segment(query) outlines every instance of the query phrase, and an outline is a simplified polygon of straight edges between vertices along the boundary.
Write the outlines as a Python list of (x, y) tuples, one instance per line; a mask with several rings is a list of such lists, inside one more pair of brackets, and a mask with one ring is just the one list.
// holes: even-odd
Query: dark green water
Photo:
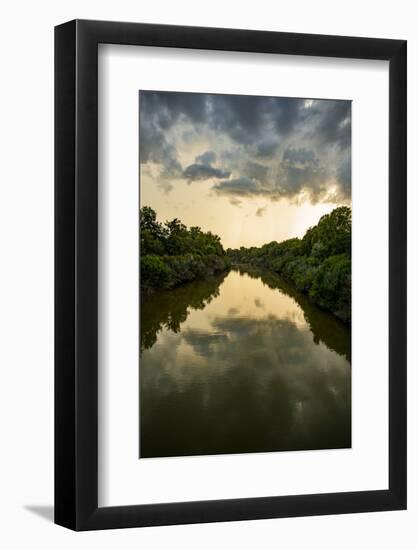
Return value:
[(351, 393), (350, 330), (333, 316), (321, 310), (270, 272), (237, 268), (225, 274), (158, 293), (144, 303), (141, 309), (140, 408), (140, 458), (156, 457), (293, 450), (344, 448), (351, 446)]

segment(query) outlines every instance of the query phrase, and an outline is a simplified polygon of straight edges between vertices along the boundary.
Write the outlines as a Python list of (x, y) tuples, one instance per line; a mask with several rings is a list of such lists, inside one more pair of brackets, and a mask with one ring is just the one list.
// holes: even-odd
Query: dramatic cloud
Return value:
[(211, 165), (216, 159), (216, 154), (212, 151), (207, 151), (199, 155), (195, 158), (196, 163), (200, 163), (206, 165)]
[(209, 165), (194, 163), (196, 164), (192, 164), (185, 169), (183, 173), (184, 177), (190, 182), (201, 180), (204, 180), (212, 178), (228, 178), (230, 175), (230, 171), (218, 169)]
[(350, 194), (351, 178), (351, 159), (350, 154), (344, 157), (340, 164), (338, 168), (338, 180), (341, 186), (344, 190), (344, 194), (348, 195)]
[(279, 143), (275, 137), (270, 137), (262, 140), (256, 144), (255, 156), (261, 158), (271, 158), (276, 153)]
[(306, 166), (318, 166), (318, 161), (315, 155), (314, 151), (310, 150), (302, 149), (293, 149), (289, 148), (284, 151), (283, 159), (283, 163), (287, 163), (287, 166), (304, 168)]
[(172, 180), (179, 179), (188, 182), (207, 181), (215, 195), (229, 197), (232, 204), (239, 206), (239, 200), (250, 197), (261, 197), (274, 201), (285, 198), (292, 201), (327, 202), (349, 202), (351, 194), (351, 103), (347, 101), (202, 94), (145, 91), (140, 93), (140, 166), (152, 163), (160, 169), (154, 183), (169, 191)]
[(250, 161), (245, 164), (244, 169), (244, 173), (250, 178), (263, 182), (267, 181), (268, 171), (268, 167), (265, 165)]
[(349, 101), (315, 101), (311, 111), (311, 119), (316, 122), (314, 127), (315, 137), (323, 144), (343, 149), (350, 147), (351, 139), (351, 105)]
[[(293, 149), (289, 148), (284, 151), (281, 161), (269, 171), (261, 169), (254, 163), (246, 163), (245, 172), (253, 177), (243, 176), (220, 181), (212, 187), (217, 195), (227, 195), (237, 197), (263, 197), (275, 201), (285, 198), (292, 200), (308, 199), (312, 203), (323, 201), (332, 201), (343, 200), (350, 192), (350, 180), (348, 172), (351, 164), (346, 162), (339, 167), (339, 176), (340, 180), (337, 185), (329, 170), (322, 166), (313, 151), (305, 149)], [(259, 217), (262, 213), (257, 214)]]
[(282, 161), (280, 165), (279, 180), (277, 187), (278, 192), (287, 196), (293, 197), (304, 191), (307, 194), (312, 202), (317, 202), (326, 193), (328, 176), (325, 169), (321, 167), (314, 151), (305, 149), (285, 149)]
[(194, 163), (185, 168), (183, 172), (183, 177), (190, 183), (195, 181), (211, 179), (212, 178), (220, 179), (229, 177), (231, 173), (230, 171), (218, 168), (212, 166), (212, 164), (216, 159), (216, 154), (212, 151), (207, 151), (197, 156)]
[(236, 195), (242, 197), (246, 197), (269, 194), (269, 190), (265, 188), (256, 180), (254, 180), (245, 176), (222, 181), (213, 186), (213, 190), (220, 195), (229, 195), (231, 196)]

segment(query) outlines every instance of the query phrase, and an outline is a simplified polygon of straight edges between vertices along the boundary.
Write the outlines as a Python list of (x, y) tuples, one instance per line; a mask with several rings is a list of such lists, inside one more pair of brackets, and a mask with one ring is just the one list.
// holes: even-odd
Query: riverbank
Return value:
[(345, 323), (351, 322), (351, 209), (347, 207), (339, 207), (321, 218), (317, 225), (308, 229), (303, 238), (294, 238), (279, 242), (274, 241), (259, 247), (255, 247), (224, 250), (220, 237), (209, 231), (204, 232), (197, 226), (188, 228), (176, 218), (163, 224), (157, 221), (156, 212), (149, 207), (143, 207), (140, 212), (140, 279), (141, 297), (145, 298), (160, 289), (170, 289), (194, 280), (226, 271), (233, 264), (244, 264), (267, 269), (275, 273), (294, 286), (296, 290), (307, 295), (312, 302), (330, 312)]
[(230, 260), (226, 255), (222, 256), (213, 254), (204, 256), (193, 254), (186, 254), (184, 255), (167, 256), (147, 255), (141, 257), (140, 267), (141, 279), (140, 283), (141, 289), (141, 295), (145, 297), (152, 295), (155, 291), (163, 289), (170, 289), (191, 281), (211, 276), (225, 271), (229, 269), (231, 264)]
[(144, 206), (140, 212), (140, 278), (141, 298), (146, 297), (161, 289), (170, 289), (193, 280), (219, 273), (229, 268), (230, 264), (230, 259), (226, 254), (219, 237), (209, 231), (204, 232), (197, 226), (188, 228), (176, 218), (163, 224), (157, 221), (156, 213), (152, 208)]
[(322, 217), (317, 225), (309, 229), (302, 239), (296, 238), (281, 242), (272, 242), (259, 247), (228, 249), (227, 253), (232, 263), (265, 268), (276, 273), (300, 292), (308, 296), (312, 302), (329, 311), (345, 323), (351, 323), (351, 210), (346, 207), (341, 207), (334, 210), (329, 214)]

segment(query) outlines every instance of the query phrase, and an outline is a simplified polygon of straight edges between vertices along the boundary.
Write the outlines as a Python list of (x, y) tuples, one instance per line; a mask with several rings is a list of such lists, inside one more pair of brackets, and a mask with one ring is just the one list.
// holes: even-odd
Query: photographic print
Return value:
[(140, 90), (139, 95), (140, 226), (139, 245), (140, 269), (139, 458), (350, 448), (351, 444), (351, 101), (343, 100), (232, 95)]

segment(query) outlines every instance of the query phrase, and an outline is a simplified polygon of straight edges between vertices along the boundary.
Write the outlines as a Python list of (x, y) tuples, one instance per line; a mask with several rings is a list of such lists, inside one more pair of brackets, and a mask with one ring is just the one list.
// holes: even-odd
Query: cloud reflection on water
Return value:
[[(348, 350), (340, 350), (342, 339), (337, 338), (338, 346), (325, 345), (326, 340), (332, 343), (336, 338), (324, 336), (323, 327), (335, 332), (348, 330), (326, 313), (326, 324), (321, 317), (323, 313), (313, 306), (306, 313), (298, 302), (283, 291), (266, 284), (258, 274), (232, 271), (222, 280), (211, 286), (205, 282), (204, 293), (198, 282), (188, 287), (191, 295), (186, 299), (185, 286), (181, 293), (184, 303), (180, 304), (176, 290), (159, 299), (159, 311), (164, 311), (165, 319), (155, 324), (155, 303), (153, 325), (158, 327), (152, 346), (144, 346), (140, 364), (141, 400), (141, 456), (166, 456), (346, 447), (350, 447), (350, 370)], [(172, 309), (160, 307), (162, 302), (175, 304), (175, 311), (181, 320), (176, 319)], [(322, 330), (320, 336), (311, 329), (314, 325)], [(146, 323), (145, 310), (142, 314), (142, 324)], [(198, 290), (200, 299), (194, 299)]]

